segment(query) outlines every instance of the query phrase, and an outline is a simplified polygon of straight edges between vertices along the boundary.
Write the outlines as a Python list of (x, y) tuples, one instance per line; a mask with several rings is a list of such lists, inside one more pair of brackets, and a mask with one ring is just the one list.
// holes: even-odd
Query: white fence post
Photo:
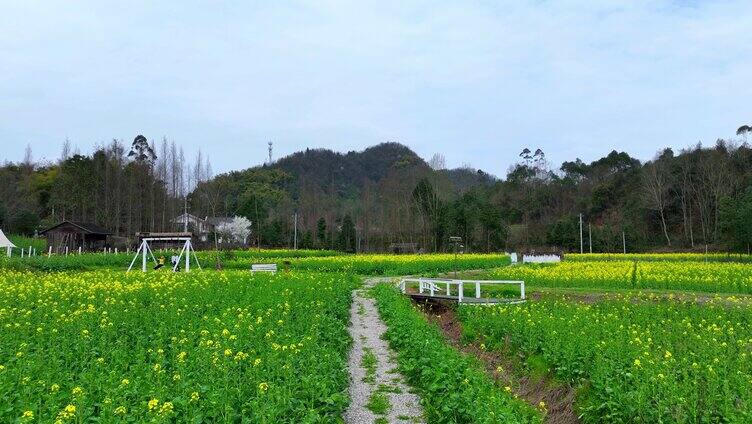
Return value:
[(7, 257), (9, 257), (10, 258), (12, 254), (12, 250), (10, 246), (8, 246), (7, 249)]
[(146, 245), (146, 240), (144, 240), (142, 246), (142, 272), (146, 272), (147, 253), (146, 250), (147, 250)]
[(526, 297), (525, 292), (525, 282), (523, 281), (522, 280), (520, 285), (521, 289), (521, 299), (524, 300), (525, 300)]
[(448, 281), (446, 284), (446, 295), (449, 296), (450, 296), (450, 284)]
[(190, 272), (190, 253), (192, 246), (190, 242), (191, 241), (186, 241), (186, 245), (185, 248), (186, 252), (185, 265), (185, 273)]
[(51, 257), (52, 250), (52, 246), (49, 246), (48, 249), (48, 258)]
[(462, 303), (463, 299), (464, 291), (464, 283), (462, 282), (459, 283), (458, 299), (458, 303)]

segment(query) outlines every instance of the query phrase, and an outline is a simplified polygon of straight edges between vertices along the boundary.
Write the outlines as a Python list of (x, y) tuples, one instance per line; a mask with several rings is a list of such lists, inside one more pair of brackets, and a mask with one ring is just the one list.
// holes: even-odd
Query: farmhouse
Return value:
[(108, 246), (108, 239), (112, 234), (110, 231), (95, 224), (69, 221), (63, 221), (39, 233), (46, 236), (48, 246), (56, 253), (66, 253), (66, 247), (69, 252), (78, 251), (79, 247), (83, 251), (98, 251)]
[(208, 241), (208, 236), (214, 231), (217, 226), (231, 222), (233, 218), (231, 217), (211, 217), (201, 218), (189, 213), (184, 213), (170, 220), (175, 230), (182, 231), (186, 230), (190, 231), (196, 236), (199, 241), (204, 242)]

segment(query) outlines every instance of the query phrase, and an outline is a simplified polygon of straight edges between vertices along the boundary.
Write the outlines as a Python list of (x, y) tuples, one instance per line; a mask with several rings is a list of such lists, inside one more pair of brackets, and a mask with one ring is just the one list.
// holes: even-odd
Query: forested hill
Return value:
[(369, 147), (362, 151), (351, 151), (344, 154), (327, 149), (307, 149), (284, 157), (270, 165), (257, 166), (246, 170), (231, 173), (234, 180), (240, 181), (253, 176), (264, 170), (270, 171), (281, 170), (284, 176), (280, 178), (280, 187), (285, 189), (294, 199), (298, 199), (303, 189), (331, 194), (333, 189), (338, 197), (344, 198), (360, 196), (366, 185), (373, 184), (378, 185), (391, 174), (399, 172), (421, 175), (436, 174), (447, 183), (453, 192), (459, 193), (481, 186), (488, 186), (497, 181), (496, 177), (478, 170), (468, 168), (444, 169), (441, 163), (441, 169), (432, 169), (427, 162), (408, 147), (399, 143), (389, 142)]
[(377, 183), (381, 182), (393, 169), (410, 169), (416, 172), (424, 172), (428, 170), (428, 164), (408, 147), (398, 143), (382, 143), (359, 152), (354, 150), (344, 154), (325, 149), (307, 149), (282, 158), (268, 168), (283, 170), (290, 178), (286, 187), (297, 199), (301, 187), (314, 188), (321, 191), (331, 190), (332, 185), (340, 196), (355, 195), (361, 192), (366, 181)]

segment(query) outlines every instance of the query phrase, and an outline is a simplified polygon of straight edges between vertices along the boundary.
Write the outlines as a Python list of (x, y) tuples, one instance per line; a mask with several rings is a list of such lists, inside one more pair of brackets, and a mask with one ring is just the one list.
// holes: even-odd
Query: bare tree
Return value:
[(666, 206), (666, 199), (670, 190), (669, 180), (668, 174), (660, 162), (657, 159), (655, 162), (646, 164), (643, 182), (643, 188), (646, 202), (651, 208), (659, 213), (662, 229), (668, 245), (672, 246), (667, 227), (665, 212)]
[(444, 155), (440, 153), (435, 153), (431, 158), (428, 163), (430, 167), (434, 170), (442, 170), (446, 169), (446, 160)]
[(61, 154), (59, 162), (61, 163), (71, 157), (71, 145), (70, 140), (66, 137), (63, 143)]

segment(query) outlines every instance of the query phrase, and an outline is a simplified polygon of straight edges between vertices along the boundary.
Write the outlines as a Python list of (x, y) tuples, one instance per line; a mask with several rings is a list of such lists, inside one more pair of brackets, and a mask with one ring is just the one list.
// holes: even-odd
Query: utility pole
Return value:
[(457, 260), (458, 248), (462, 242), (462, 238), (458, 236), (450, 236), (449, 239), (450, 244), (453, 246), (454, 254), (454, 277), (456, 280), (457, 276)]
[(589, 222), (588, 226), (589, 240), (589, 253), (591, 254), (593, 253), (592, 248), (592, 236), (591, 229), (591, 225)]
[(297, 250), (297, 212), (295, 212), (294, 217), (294, 250)]
[(186, 233), (188, 232), (188, 224), (187, 205), (187, 193), (184, 197), (184, 227), (183, 232)]
[(580, 212), (579, 216), (579, 220), (580, 238), (580, 252), (581, 254), (584, 253), (583, 238), (583, 224), (582, 215)]

